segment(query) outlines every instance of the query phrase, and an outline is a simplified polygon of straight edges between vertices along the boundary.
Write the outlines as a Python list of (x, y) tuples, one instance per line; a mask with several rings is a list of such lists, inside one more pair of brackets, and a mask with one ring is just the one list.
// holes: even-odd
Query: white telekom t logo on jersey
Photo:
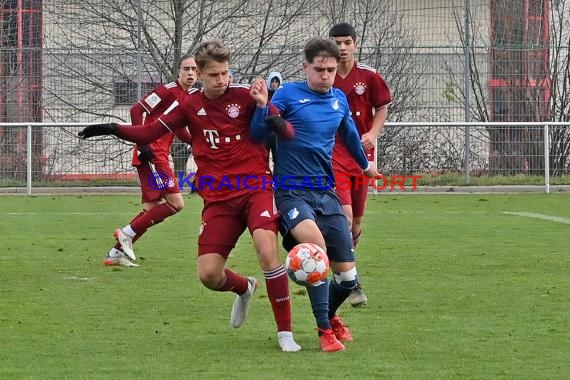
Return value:
[(219, 149), (219, 148), (217, 144), (219, 141), (219, 135), (217, 130), (203, 130), (204, 135), (206, 139), (210, 144), (212, 149)]

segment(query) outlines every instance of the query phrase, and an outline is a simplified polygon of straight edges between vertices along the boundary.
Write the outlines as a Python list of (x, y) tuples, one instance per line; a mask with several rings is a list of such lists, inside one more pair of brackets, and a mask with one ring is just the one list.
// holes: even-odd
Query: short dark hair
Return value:
[(343, 23), (339, 23), (334, 25), (329, 31), (329, 37), (343, 37), (348, 36), (352, 37), (353, 41), (356, 41), (356, 33), (355, 29), (351, 24), (344, 22)]
[(180, 69), (183, 61), (190, 58), (194, 58), (194, 55), (191, 53), (187, 53), (183, 55), (182, 55), (179, 60), (178, 64), (178, 68)]
[(221, 63), (226, 62), (230, 63), (230, 49), (224, 46), (222, 41), (217, 39), (206, 41), (199, 44), (196, 48), (194, 52), (194, 57), (196, 61), (197, 66), (201, 69), (205, 67), (208, 62), (215, 61)]
[(314, 58), (318, 56), (323, 57), (333, 57), (338, 62), (340, 59), (340, 51), (336, 43), (329, 39), (319, 38), (321, 37), (316, 37), (311, 39), (305, 44), (304, 49), (304, 54), (306, 62), (311, 63), (313, 62)]

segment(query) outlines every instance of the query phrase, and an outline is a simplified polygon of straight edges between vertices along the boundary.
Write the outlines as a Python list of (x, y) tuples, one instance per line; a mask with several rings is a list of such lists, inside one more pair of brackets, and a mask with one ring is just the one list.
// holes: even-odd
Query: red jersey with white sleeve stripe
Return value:
[[(170, 105), (182, 95), (187, 93), (177, 80), (166, 84), (161, 85), (154, 89), (153, 92), (140, 99), (136, 104), (132, 106), (130, 111), (131, 117), (131, 123), (134, 125), (143, 125), (148, 126), (167, 110)], [(160, 161), (164, 164), (169, 162), (170, 149), (174, 138), (174, 133), (169, 133), (148, 144), (156, 157), (152, 161)], [(138, 145), (136, 145), (133, 154), (132, 165), (137, 166), (141, 164), (138, 158)]]
[(192, 148), (195, 161), (198, 168), (196, 175), (196, 187), (199, 194), (205, 201), (220, 201), (248, 194), (253, 190), (263, 190), (272, 191), (272, 178), (268, 163), (268, 152), (264, 145), (253, 141), (249, 134), (250, 125), (257, 103), (250, 95), (249, 85), (230, 84), (225, 93), (215, 100), (208, 99), (202, 90), (191, 89), (157, 119), (162, 125), (172, 131), (187, 125), (192, 136)]
[[(341, 90), (347, 97), (352, 117), (361, 136), (371, 130), (374, 116), (374, 110), (379, 108), (386, 107), (391, 104), (392, 100), (390, 92), (388, 87), (381, 75), (374, 69), (362, 63), (355, 62), (348, 75), (344, 78), (337, 74), (333, 86)], [(333, 170), (358, 175), (363, 171), (353, 158), (343, 142), (337, 137), (333, 152)], [(375, 149), (371, 149), (365, 153), (369, 161), (374, 161)]]

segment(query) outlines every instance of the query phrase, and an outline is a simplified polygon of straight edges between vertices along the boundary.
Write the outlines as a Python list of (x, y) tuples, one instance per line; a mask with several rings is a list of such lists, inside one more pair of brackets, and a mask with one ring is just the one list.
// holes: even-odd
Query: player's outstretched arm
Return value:
[(140, 101), (136, 103), (130, 108), (131, 125), (137, 125), (144, 124), (145, 114), (147, 114), (147, 111), (143, 106)]
[(100, 124), (96, 124), (90, 125), (86, 127), (81, 131), (77, 134), (80, 138), (85, 139), (92, 137), (108, 135), (115, 135), (117, 128), (118, 124), (114, 123), (104, 123)]
[(114, 135), (124, 140), (125, 140), (140, 144), (149, 144), (170, 131), (165, 126), (158, 121), (155, 121), (147, 127), (142, 125), (131, 126), (125, 125), (121, 125), (114, 123), (100, 124), (96, 124), (88, 126), (78, 133), (79, 137), (84, 139), (97, 136)]

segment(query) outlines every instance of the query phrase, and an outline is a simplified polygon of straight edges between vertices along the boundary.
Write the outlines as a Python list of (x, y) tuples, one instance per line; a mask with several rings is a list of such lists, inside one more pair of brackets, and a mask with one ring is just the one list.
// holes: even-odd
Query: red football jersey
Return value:
[(202, 90), (191, 89), (188, 94), (180, 98), (178, 105), (173, 105), (158, 121), (171, 130), (187, 126), (192, 136), (192, 148), (195, 161), (198, 168), (196, 176), (197, 180), (196, 185), (198, 192), (203, 199), (210, 201), (220, 201), (243, 195), (255, 189), (272, 191), (272, 178), (268, 163), (268, 152), (264, 145), (252, 141), (249, 132), (251, 120), (257, 104), (249, 93), (249, 86), (236, 84), (231, 84), (220, 98), (213, 100), (207, 99)]
[[(131, 121), (133, 125), (141, 125), (139, 124), (149, 125), (165, 112), (172, 103), (179, 97), (186, 92), (177, 81), (161, 85), (154, 89), (153, 92), (142, 98), (131, 109)], [(174, 133), (168, 133), (153, 142), (149, 145), (155, 155), (155, 159), (164, 162), (169, 162), (170, 148), (174, 138)], [(136, 144), (133, 154), (132, 165), (135, 166), (141, 165), (138, 159), (138, 147)]]
[[(372, 128), (372, 123), (374, 115), (374, 109), (380, 108), (389, 105), (392, 101), (391, 95), (388, 87), (384, 80), (378, 72), (370, 67), (361, 63), (356, 62), (346, 77), (344, 78), (337, 74), (333, 86), (341, 90), (347, 97), (352, 117), (361, 136)], [(338, 171), (347, 172), (353, 174), (361, 174), (362, 170), (351, 155), (343, 142), (337, 137), (333, 152), (333, 170)], [(374, 161), (374, 148), (366, 152), (369, 161)]]

